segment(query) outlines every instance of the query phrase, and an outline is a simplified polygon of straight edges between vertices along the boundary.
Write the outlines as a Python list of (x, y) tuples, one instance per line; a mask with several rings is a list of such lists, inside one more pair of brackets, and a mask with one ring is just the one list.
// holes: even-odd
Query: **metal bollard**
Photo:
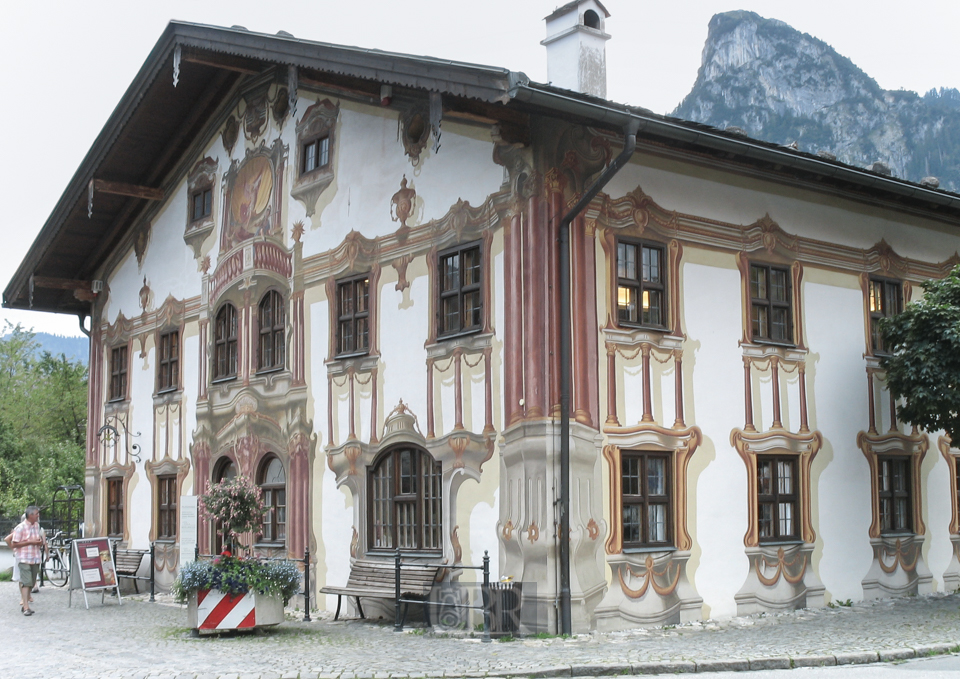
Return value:
[(305, 611), (303, 619), (304, 622), (311, 622), (310, 610), (311, 608), (310, 593), (310, 557), (309, 548), (305, 548), (303, 561), (304, 563), (304, 599)]
[(150, 602), (155, 602), (155, 543), (152, 542), (150, 552)]
[(482, 598), (484, 622), (484, 631), (483, 642), (487, 643), (491, 642), (490, 629), (490, 614), (491, 598), (489, 573), (489, 565), (490, 559), (487, 550), (485, 550), (483, 560), (483, 581)]
[(395, 631), (398, 632), (402, 631), (401, 605), (400, 601), (401, 595), (401, 556), (398, 548), (395, 555)]
[(195, 544), (195, 556), (194, 554), (195, 559), (193, 560), (198, 561), (199, 559), (199, 553), (200, 555), (199, 548), (199, 543)]

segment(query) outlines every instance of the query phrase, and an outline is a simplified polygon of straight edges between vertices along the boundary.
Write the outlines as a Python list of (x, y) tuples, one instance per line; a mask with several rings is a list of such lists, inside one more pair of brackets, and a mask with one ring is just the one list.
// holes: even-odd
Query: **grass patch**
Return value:
[(0, 582), (12, 582), (12, 569), (0, 572)]

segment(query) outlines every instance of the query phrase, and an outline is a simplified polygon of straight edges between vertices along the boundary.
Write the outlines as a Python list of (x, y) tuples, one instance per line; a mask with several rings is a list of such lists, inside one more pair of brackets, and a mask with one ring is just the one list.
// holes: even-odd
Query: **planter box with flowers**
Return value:
[[(301, 574), (297, 566), (291, 561), (271, 561), (233, 555), (228, 549), (211, 560), (200, 560), (183, 565), (172, 589), (178, 601), (188, 604), (188, 619), (190, 627), (198, 631), (219, 631), (275, 625), (283, 621), (283, 609), (286, 602), (299, 591)], [(240, 537), (259, 527), (264, 512), (259, 489), (241, 476), (208, 487), (208, 492), (201, 497), (201, 509), (205, 518), (214, 519), (221, 529), (225, 543), (239, 544)]]

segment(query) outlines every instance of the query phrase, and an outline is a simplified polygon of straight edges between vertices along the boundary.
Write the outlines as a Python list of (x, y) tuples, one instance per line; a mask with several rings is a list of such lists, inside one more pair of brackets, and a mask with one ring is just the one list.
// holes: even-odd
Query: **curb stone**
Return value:
[(864, 664), (879, 662), (879, 653), (875, 652), (855, 652), (838, 654), (835, 656), (837, 665)]
[(691, 661), (653, 661), (635, 664), (631, 667), (634, 674), (642, 675), (647, 674), (662, 674), (695, 673), (697, 670), (697, 664)]
[(833, 655), (808, 655), (806, 656), (798, 656), (791, 658), (794, 667), (811, 667), (834, 666), (838, 663)]
[(749, 671), (750, 660), (740, 659), (724, 659), (722, 660), (712, 660), (696, 663), (696, 670), (698, 673), (705, 672), (744, 671)]
[(889, 662), (910, 659), (917, 657), (916, 649), (908, 648), (902, 648), (898, 649), (889, 649), (879, 651), (879, 658), (881, 662)]
[(921, 645), (913, 647), (917, 657), (921, 657), (929, 655), (939, 655), (949, 653), (954, 646), (948, 644), (943, 643), (939, 644)]
[(765, 670), (792, 669), (791, 660), (787, 657), (773, 657), (753, 659), (749, 660), (749, 667), (750, 671)]
[(623, 675), (628, 674), (633, 670), (630, 664), (598, 664), (592, 665), (573, 666), (571, 669), (572, 676), (576, 677), (591, 676), (600, 676)]

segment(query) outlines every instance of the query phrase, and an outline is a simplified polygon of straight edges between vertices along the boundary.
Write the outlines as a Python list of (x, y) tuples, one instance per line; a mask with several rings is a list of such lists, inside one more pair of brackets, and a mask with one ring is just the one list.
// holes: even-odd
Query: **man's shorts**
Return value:
[(22, 587), (33, 588), (37, 581), (41, 564), (31, 564), (20, 562), (19, 565), (19, 579)]

